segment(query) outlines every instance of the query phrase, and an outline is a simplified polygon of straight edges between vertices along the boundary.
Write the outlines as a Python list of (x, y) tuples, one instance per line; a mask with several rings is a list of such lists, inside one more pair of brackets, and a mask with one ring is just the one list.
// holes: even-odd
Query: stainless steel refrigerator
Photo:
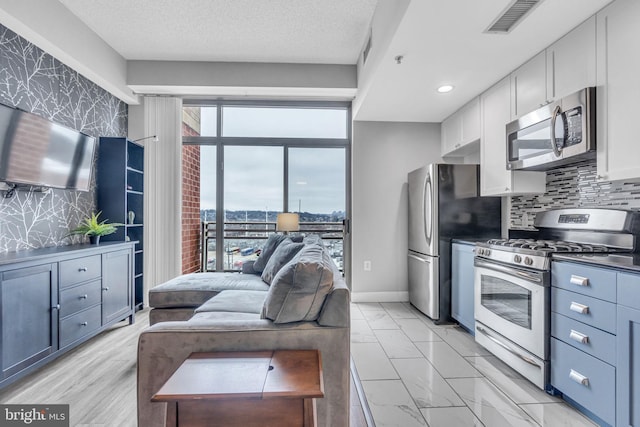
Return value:
[(455, 238), (468, 239), (485, 239), (499, 237), (501, 233), (501, 197), (480, 197), (479, 180), (479, 170), (477, 165), (455, 164), (430, 164), (408, 174), (409, 220), (408, 251), (408, 281), (410, 303), (432, 319), (441, 322), (451, 321), (451, 240)]

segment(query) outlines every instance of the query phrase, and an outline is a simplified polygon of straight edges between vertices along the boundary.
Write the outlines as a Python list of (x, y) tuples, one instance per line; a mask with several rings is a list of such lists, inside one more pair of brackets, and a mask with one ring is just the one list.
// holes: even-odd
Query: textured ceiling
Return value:
[(355, 64), (367, 36), (377, 0), (112, 0), (58, 0), (127, 60), (177, 60), (343, 64)]
[[(373, 32), (373, 49), (366, 65), (360, 68), (354, 114), (355, 120), (439, 122), (609, 3), (612, 0), (545, 0), (507, 35), (486, 34), (484, 31), (512, 0), (57, 0), (127, 60), (266, 62), (321, 64), (356, 64), (369, 33)], [(227, 96), (217, 88), (197, 87), (188, 95)], [(152, 93), (184, 95), (180, 88), (156, 87)], [(436, 88), (445, 83), (452, 84), (456, 88), (448, 94), (437, 94)], [(394, 58), (400, 55), (404, 57), (399, 65)], [(232, 88), (243, 96), (242, 88)]]

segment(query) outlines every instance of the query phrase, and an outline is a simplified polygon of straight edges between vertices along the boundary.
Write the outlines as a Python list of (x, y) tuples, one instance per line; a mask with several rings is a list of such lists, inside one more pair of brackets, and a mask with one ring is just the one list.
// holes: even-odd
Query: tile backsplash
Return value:
[(640, 183), (610, 182), (598, 182), (596, 178), (597, 174), (596, 162), (594, 160), (565, 167), (547, 172), (546, 193), (540, 195), (511, 197), (510, 228), (531, 228), (537, 212), (551, 209), (585, 207), (613, 207), (627, 209), (640, 210)]

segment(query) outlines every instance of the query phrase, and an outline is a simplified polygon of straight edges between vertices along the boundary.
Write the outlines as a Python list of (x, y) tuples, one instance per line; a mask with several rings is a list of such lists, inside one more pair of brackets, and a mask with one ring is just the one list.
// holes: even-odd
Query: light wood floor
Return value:
[[(0, 404), (70, 404), (70, 425), (78, 427), (123, 427), (136, 426), (136, 357), (137, 341), (140, 331), (148, 326), (148, 310), (137, 312), (135, 325), (129, 326), (125, 320), (32, 374), (0, 391)], [(367, 427), (366, 418), (358, 397), (357, 389), (352, 377), (351, 398), (351, 427)]]

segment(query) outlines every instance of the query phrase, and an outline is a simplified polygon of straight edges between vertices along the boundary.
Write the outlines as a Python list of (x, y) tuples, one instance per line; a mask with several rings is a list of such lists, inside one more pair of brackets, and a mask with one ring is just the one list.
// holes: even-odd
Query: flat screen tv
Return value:
[(96, 142), (95, 138), (27, 112), (0, 104), (0, 180), (10, 184), (88, 191), (90, 186), (93, 158)]

